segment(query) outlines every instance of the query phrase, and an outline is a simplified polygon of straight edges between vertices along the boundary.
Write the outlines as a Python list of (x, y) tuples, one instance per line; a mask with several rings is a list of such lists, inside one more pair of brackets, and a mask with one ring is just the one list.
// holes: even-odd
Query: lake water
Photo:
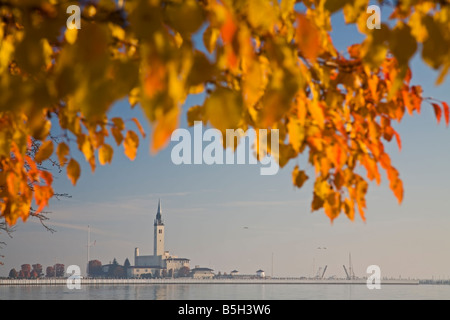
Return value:
[(64, 286), (0, 286), (0, 300), (26, 300), (30, 299), (41, 300), (305, 300), (309, 299), (318, 300), (340, 299), (351, 300), (383, 299), (392, 300), (409, 300), (413, 299), (428, 300), (450, 300), (450, 285), (383, 285), (380, 290), (369, 290), (365, 285), (327, 285), (317, 284), (313, 285), (275, 284), (266, 285), (261, 284), (158, 284), (156, 285), (112, 285), (84, 286), (78, 290), (71, 290)]

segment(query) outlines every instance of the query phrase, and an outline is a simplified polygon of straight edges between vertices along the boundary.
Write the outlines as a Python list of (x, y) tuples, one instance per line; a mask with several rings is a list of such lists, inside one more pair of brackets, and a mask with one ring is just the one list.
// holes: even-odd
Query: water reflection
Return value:
[(43, 300), (304, 300), (313, 299), (317, 300), (334, 299), (356, 300), (365, 299), (450, 299), (450, 285), (418, 285), (412, 286), (386, 285), (380, 290), (369, 290), (365, 285), (299, 285), (289, 284), (285, 285), (265, 284), (159, 284), (152, 285), (99, 285), (83, 286), (81, 290), (71, 290), (64, 286), (0, 286), (0, 300), (26, 300), (30, 299)]

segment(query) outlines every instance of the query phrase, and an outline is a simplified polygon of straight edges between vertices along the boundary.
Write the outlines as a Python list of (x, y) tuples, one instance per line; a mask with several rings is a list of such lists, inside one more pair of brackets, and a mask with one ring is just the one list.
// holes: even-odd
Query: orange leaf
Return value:
[(13, 172), (12, 172), (8, 174), (7, 179), (7, 189), (9, 194), (15, 196), (19, 191), (19, 182), (16, 176)]
[(131, 160), (133, 161), (136, 157), (137, 151), (139, 144), (139, 138), (135, 132), (133, 131), (128, 131), (126, 136), (124, 142), (125, 155)]
[(117, 129), (121, 131), (125, 129), (125, 125), (122, 119), (118, 117), (114, 117), (116, 118), (112, 118), (111, 120), (113, 123), (116, 128), (117, 126)]
[(388, 178), (390, 182), (390, 187), (397, 199), (399, 203), (401, 203), (403, 199), (403, 184), (399, 177), (399, 173), (398, 172), (395, 168), (391, 167), (387, 170), (387, 172)]
[(411, 102), (410, 97), (410, 93), (406, 90), (402, 90), (402, 94), (404, 103), (407, 109), (409, 114), (412, 115), (415, 108), (415, 107)]
[(353, 201), (347, 198), (344, 202), (344, 211), (348, 217), (351, 221), (354, 221), (354, 213), (355, 215), (354, 203)]
[(36, 162), (29, 156), (27, 154), (25, 157), (26, 162), (28, 165), (30, 169), (28, 170), (28, 174), (31, 176), (38, 174), (39, 170), (38, 170)]
[(228, 11), (226, 13), (226, 19), (220, 30), (221, 36), (224, 44), (226, 45), (231, 43), (235, 34), (237, 30), (237, 27), (233, 19), (233, 18), (232, 14)]
[(53, 175), (48, 171), (41, 170), (39, 173), (40, 177), (46, 182), (47, 186), (50, 186), (52, 184), (53, 180)]
[(400, 151), (402, 148), (402, 144), (400, 136), (394, 129), (393, 132), (393, 133), (395, 136), (399, 149)]
[(151, 65), (147, 68), (144, 81), (144, 92), (148, 98), (152, 98), (159, 92), (163, 92), (166, 88), (166, 74), (167, 72), (166, 67), (159, 59), (153, 58), (152, 59)]
[(446, 102), (442, 102), (442, 104), (444, 112), (445, 121), (447, 126), (449, 126), (450, 116), (450, 110), (448, 104)]
[(398, 199), (399, 205), (402, 202), (404, 193), (403, 184), (401, 180), (399, 179), (397, 179), (394, 190), (394, 193), (396, 197)]
[(167, 114), (161, 117), (156, 124), (153, 133), (152, 141), (151, 152), (155, 154), (167, 144), (170, 137), (173, 131), (177, 128), (178, 124), (178, 119), (179, 109), (173, 109)]
[(41, 163), (46, 160), (52, 155), (54, 146), (53, 145), (53, 141), (49, 140), (47, 140), (41, 145), (37, 153), (36, 152), (35, 160), (37, 163)]
[(145, 138), (146, 136), (146, 134), (142, 126), (137, 118), (132, 118), (131, 120), (135, 123), (138, 128), (139, 131), (141, 135)]
[(67, 169), (67, 174), (73, 185), (76, 185), (77, 181), (79, 178), (81, 170), (80, 166), (76, 160), (72, 159), (71, 159), (68, 164)]
[(321, 50), (320, 43), (320, 32), (316, 25), (309, 20), (304, 14), (297, 14), (297, 25), (296, 36), (297, 44), (300, 50), (304, 57), (310, 60), (315, 60), (319, 54)]
[(319, 128), (323, 129), (325, 125), (325, 120), (324, 109), (321, 103), (320, 103), (316, 101), (311, 101), (313, 102), (308, 103), (308, 109), (312, 116), (312, 118), (316, 121)]
[(384, 153), (380, 155), (379, 160), (382, 167), (386, 170), (388, 170), (391, 166), (391, 161), (389, 155), (386, 153)]
[(48, 203), (49, 199), (53, 196), (53, 190), (51, 187), (47, 186), (34, 186), (34, 194), (36, 203), (38, 206), (37, 211), (36, 209), (36, 214), (40, 213)]
[(442, 116), (442, 111), (439, 105), (438, 104), (432, 103), (438, 124), (439, 124)]

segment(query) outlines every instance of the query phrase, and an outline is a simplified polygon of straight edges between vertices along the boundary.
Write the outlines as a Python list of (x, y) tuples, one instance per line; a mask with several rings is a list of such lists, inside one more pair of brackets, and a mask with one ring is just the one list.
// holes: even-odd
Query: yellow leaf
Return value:
[(139, 103), (140, 99), (140, 88), (134, 88), (130, 91), (129, 95), (128, 100), (129, 98), (129, 102), (132, 108), (138, 103)]
[(14, 51), (14, 47), (12, 37), (7, 37), (1, 40), (0, 53), (0, 72), (3, 72), (9, 65), (11, 61), (11, 56)]
[(210, 121), (211, 125), (218, 129), (223, 133), (225, 133), (227, 129), (235, 129), (238, 127), (242, 114), (242, 96), (239, 94), (229, 89), (218, 87), (207, 99), (204, 103), (206, 119)]
[(422, 59), (429, 65), (435, 69), (437, 69), (444, 64), (448, 57), (448, 42), (446, 43), (444, 42), (448, 33), (448, 25), (436, 20), (429, 16), (426, 16), (423, 21), (429, 33), (427, 39), (423, 42), (422, 53)]
[(423, 25), (422, 20), (422, 16), (420, 12), (416, 11), (411, 15), (408, 24), (411, 28), (411, 34), (415, 37), (417, 41), (421, 43), (428, 37), (428, 33), (427, 28)]
[(391, 36), (389, 42), (391, 51), (395, 56), (400, 64), (406, 65), (417, 49), (417, 43), (415, 38), (411, 34), (411, 28), (407, 25), (403, 23), (399, 23), (391, 32)]
[(139, 145), (139, 138), (136, 133), (132, 131), (128, 131), (126, 136), (124, 142), (125, 155), (131, 160), (135, 159), (137, 153), (137, 149)]
[(182, 1), (175, 1), (166, 6), (165, 11), (166, 12), (165, 17), (167, 18), (169, 25), (182, 34), (190, 34), (196, 32), (200, 28), (204, 21), (205, 15), (201, 5), (197, 1), (193, 0), (184, 0)]
[(197, 121), (203, 121), (204, 115), (204, 107), (198, 105), (190, 108), (187, 112), (187, 121), (189, 126), (194, 126), (194, 122)]
[(106, 143), (99, 148), (99, 161), (101, 165), (105, 165), (107, 163), (111, 163), (114, 151), (112, 147)]
[(216, 44), (220, 34), (220, 30), (216, 28), (210, 27), (208, 27), (204, 33), (203, 36), (203, 41), (206, 48), (210, 54), (212, 54), (216, 46)]
[(37, 153), (36, 152), (35, 160), (37, 163), (41, 163), (46, 160), (52, 155), (54, 147), (53, 144), (54, 143), (50, 140), (48, 140), (42, 144), (39, 149)]
[[(108, 26), (111, 32), (111, 35), (121, 41), (125, 40), (126, 35), (125, 30), (121, 27), (117, 25), (112, 23), (108, 23)], [(92, 6), (94, 9), (96, 8)]]
[(319, 127), (319, 128), (323, 129), (325, 125), (324, 111), (320, 103), (316, 101), (312, 101), (312, 102), (308, 104), (308, 109), (312, 116), (312, 117), (315, 121)]
[(265, 70), (261, 64), (255, 61), (250, 64), (247, 72), (244, 73), (243, 78), (243, 84), (242, 88), (246, 103), (249, 107), (253, 107), (264, 94), (264, 89), (267, 84), (268, 79), (265, 75)]
[(63, 142), (61, 142), (58, 146), (56, 151), (59, 161), (60, 165), (63, 166), (66, 162), (67, 161), (66, 157), (69, 153), (69, 147)]
[(70, 44), (74, 44), (76, 41), (78, 33), (78, 29), (74, 28), (72, 29), (66, 29), (65, 33), (65, 37), (66, 41)]
[(73, 185), (76, 185), (77, 181), (79, 178), (81, 170), (80, 166), (76, 160), (72, 159), (71, 159), (67, 167), (67, 174)]
[(293, 148), (297, 153), (300, 152), (301, 147), (305, 138), (305, 129), (304, 127), (300, 125), (300, 123), (297, 119), (291, 118), (287, 126), (288, 131), (289, 135), (289, 141)]
[(86, 159), (88, 161), (93, 157), (94, 153), (94, 151), (92, 145), (88, 136), (82, 136), (84, 135), (78, 137), (82, 138), (80, 140), (80, 148)]
[(381, 29), (375, 29), (371, 31), (367, 38), (363, 43), (361, 49), (361, 56), (363, 57), (363, 61), (368, 64), (372, 68), (378, 68), (385, 59), (388, 51), (388, 47), (387, 42), (390, 37), (390, 32), (389, 28), (385, 24), (381, 24)]
[(252, 0), (248, 0), (248, 19), (250, 24), (255, 28), (259, 28), (263, 30), (268, 30), (272, 27), (274, 22), (276, 18), (275, 13), (276, 15), (276, 7), (272, 5), (270, 1)]
[(187, 79), (187, 84), (191, 87), (195, 87), (203, 84), (209, 80), (213, 77), (215, 71), (214, 67), (210, 62), (206, 56), (200, 51), (195, 52), (193, 64), (191, 70)]
[(288, 18), (291, 13), (294, 12), (295, 0), (281, 0), (280, 7), (282, 18), (284, 19)]

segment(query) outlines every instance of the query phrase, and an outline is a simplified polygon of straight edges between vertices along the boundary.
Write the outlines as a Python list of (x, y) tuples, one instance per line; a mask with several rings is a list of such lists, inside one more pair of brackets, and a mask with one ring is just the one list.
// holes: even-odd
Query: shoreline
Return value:
[[(320, 284), (327, 285), (366, 285), (366, 279), (346, 280), (326, 280), (304, 279), (81, 279), (81, 285), (152, 285), (175, 284), (234, 284), (261, 284), (274, 285), (278, 284), (305, 285), (316, 285)], [(73, 284), (74, 279), (0, 279), (0, 286), (21, 286), (26, 285), (30, 286), (37, 285), (45, 285), (66, 286), (68, 281)], [(419, 280), (381, 280), (381, 285), (419, 285)]]

